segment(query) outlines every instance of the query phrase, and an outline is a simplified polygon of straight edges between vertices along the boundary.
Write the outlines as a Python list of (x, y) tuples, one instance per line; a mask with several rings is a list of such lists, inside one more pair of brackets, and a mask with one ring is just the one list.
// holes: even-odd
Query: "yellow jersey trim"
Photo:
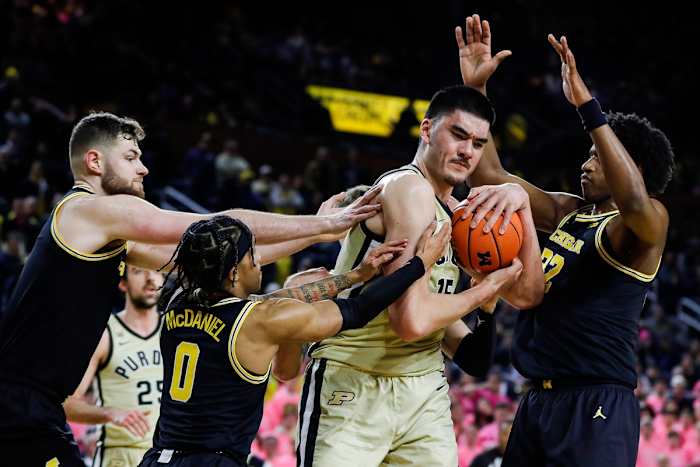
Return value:
[[(230, 332), (229, 343), (229, 359), (234, 370), (240, 378), (251, 384), (262, 384), (268, 379), (271, 369), (272, 363), (270, 363), (269, 367), (264, 375), (256, 375), (249, 372), (238, 360), (236, 356), (236, 351), (235, 347), (238, 334), (243, 323), (251, 311), (261, 302), (256, 301), (246, 304), (235, 321)], [(220, 301), (217, 305), (221, 303)]]
[(235, 303), (241, 301), (242, 299), (235, 297), (230, 297), (232, 298), (228, 298), (220, 300), (220, 301), (210, 307), (214, 307)]
[(646, 274), (624, 265), (612, 257), (608, 251), (604, 247), (602, 241), (602, 234), (608, 222), (609, 222), (616, 216), (610, 216), (610, 217), (602, 221), (595, 234), (595, 243), (596, 249), (604, 261), (614, 268), (642, 282), (651, 282), (655, 278), (661, 263), (661, 257), (653, 274)]
[(69, 246), (63, 239), (58, 230), (57, 224), (57, 220), (64, 205), (67, 201), (82, 196), (88, 195), (91, 193), (77, 192), (64, 198), (56, 207), (51, 220), (51, 233), (54, 240), (59, 247), (71, 255), (79, 259), (86, 261), (103, 261), (114, 257), (122, 253), (126, 248), (126, 242), (122, 243), (122, 245), (115, 249), (107, 252), (98, 254), (81, 252)]

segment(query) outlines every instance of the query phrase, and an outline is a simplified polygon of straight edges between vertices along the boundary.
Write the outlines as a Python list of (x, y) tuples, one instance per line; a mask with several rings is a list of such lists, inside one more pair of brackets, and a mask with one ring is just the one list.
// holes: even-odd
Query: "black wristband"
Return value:
[(410, 285), (425, 274), (425, 267), (420, 257), (414, 256), (407, 264), (387, 276), (380, 277), (365, 286), (360, 294), (352, 298), (334, 300), (338, 306), (343, 319), (341, 330), (354, 329), (363, 327), (385, 309), (400, 297)]
[(581, 119), (586, 132), (590, 132), (599, 127), (607, 124), (607, 119), (605, 115), (602, 111), (601, 107), (597, 99), (593, 98), (576, 109)]

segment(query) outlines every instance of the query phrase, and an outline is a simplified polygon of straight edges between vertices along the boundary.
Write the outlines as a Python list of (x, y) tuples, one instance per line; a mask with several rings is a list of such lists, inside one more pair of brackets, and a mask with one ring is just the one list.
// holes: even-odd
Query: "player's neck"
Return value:
[(443, 203), (447, 204), (452, 194), (453, 186), (446, 183), (438, 178), (434, 177), (428, 169), (422, 158), (416, 155), (412, 163), (417, 166), (433, 189), (435, 194)]
[(594, 204), (591, 210), (591, 215), (603, 214), (608, 212), (613, 211), (618, 209), (612, 197), (610, 197), (603, 201)]
[(132, 305), (127, 304), (127, 308), (118, 314), (119, 318), (126, 324), (128, 325), (130, 329), (143, 337), (147, 336), (153, 333), (158, 325), (159, 318), (156, 306), (146, 309), (138, 309)]
[(74, 186), (76, 186), (87, 189), (96, 195), (101, 196), (108, 195), (102, 188), (99, 177), (94, 177), (82, 176), (80, 177), (76, 177), (74, 181)]

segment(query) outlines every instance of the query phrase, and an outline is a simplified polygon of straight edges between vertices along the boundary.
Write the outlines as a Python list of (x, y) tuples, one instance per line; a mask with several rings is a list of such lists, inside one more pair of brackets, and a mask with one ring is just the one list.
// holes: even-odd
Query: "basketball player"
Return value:
[[(458, 294), (454, 294), (460, 272), (449, 245), (425, 279), (412, 285), (403, 296), (364, 328), (346, 332), (320, 342), (311, 349), (312, 363), (308, 368), (301, 400), (298, 463), (303, 466), (343, 467), (409, 464), (425, 466), (457, 466), (457, 454), (441, 346), (446, 327), (450, 343), (465, 342), (466, 327), (460, 318), (500, 294), (522, 308), (534, 306), (541, 298), (543, 291), (539, 249), (525, 191), (521, 189), (522, 215), (525, 233), (520, 258), (509, 267), (491, 273), (476, 286)], [(409, 243), (401, 258), (408, 259), (420, 234), (430, 222), (450, 223), (451, 209), (458, 203), (451, 195), (454, 186), (463, 183), (479, 161), (495, 114), (487, 98), (471, 88), (458, 86), (441, 90), (434, 95), (420, 127), (420, 143), (412, 163), (382, 175), (374, 185), (381, 187), (382, 212), (353, 228), (345, 240), (334, 269), (338, 274), (347, 271), (360, 262), (373, 243), (408, 237)], [(490, 351), (484, 347), (483, 353), (457, 352), (455, 360), (463, 367), (464, 359), (489, 361)], [(362, 284), (340, 296), (362, 296)]]
[(175, 260), (178, 288), (165, 309), (165, 318), (161, 338), (164, 366), (164, 386), (160, 417), (154, 439), (154, 448), (147, 453), (142, 462), (143, 466), (200, 466), (204, 465), (243, 466), (262, 418), (263, 400), (272, 360), (282, 345), (317, 340), (344, 330), (362, 327), (399, 296), (438, 259), (448, 242), (450, 233), (449, 225), (444, 226), (433, 236), (435, 225), (429, 226), (419, 241), (416, 255), (390, 275), (376, 279), (362, 296), (349, 299), (328, 299), (308, 303), (292, 298), (299, 296), (308, 301), (335, 296), (339, 291), (357, 283), (367, 281), (406, 246), (404, 240), (389, 242), (372, 251), (359, 266), (350, 272), (292, 289), (279, 291), (261, 301), (246, 299), (261, 286), (260, 258), (255, 249), (253, 235), (242, 222), (223, 216), (217, 216), (210, 220), (196, 222), (185, 232)]
[[(535, 222), (539, 230), (551, 233), (542, 250), (546, 294), (540, 306), (519, 314), (511, 357), (516, 370), (533, 381), (533, 389), (521, 400), (502, 466), (635, 466), (639, 433), (639, 406), (633, 392), (637, 379), (635, 367), (639, 317), (648, 291), (658, 269), (666, 240), (669, 218), (667, 210), (655, 197), (663, 193), (672, 175), (674, 155), (667, 137), (645, 119), (633, 114), (603, 113), (578, 73), (576, 62), (565, 37), (558, 41), (551, 35), (547, 39), (561, 58), (564, 95), (575, 106), (593, 143), (581, 168), (582, 196), (546, 192), (503, 170), (491, 139), (487, 144), (484, 157), (470, 179), (475, 185), (515, 183), (529, 192)], [(463, 82), (485, 94), (486, 82), (509, 51), (491, 57), (489, 24), (475, 15), (467, 20), (466, 44), (459, 27), (456, 31)], [(473, 190), (470, 207), (479, 214), (495, 206), (495, 211), (512, 209), (516, 204), (509, 195), (486, 186)]]
[[(93, 467), (112, 466), (135, 467), (152, 444), (153, 432), (159, 411), (163, 377), (162, 361), (159, 342), (161, 320), (157, 310), (157, 304), (164, 278), (161, 273), (126, 265), (119, 287), (126, 295), (125, 310), (110, 316), (106, 328), (80, 385), (74, 394), (65, 401), (64, 408), (67, 420), (89, 424), (104, 424), (93, 462)], [(84, 400), (85, 393), (94, 382), (97, 389), (100, 405), (96, 406)]]
[[(0, 450), (5, 464), (16, 465), (15, 458), (33, 465), (82, 465), (77, 448), (66, 426), (62, 403), (78, 386), (104, 330), (110, 313), (110, 298), (118, 282), (118, 267), (122, 259), (145, 269), (158, 269), (168, 262), (183, 233), (192, 222), (212, 216), (161, 210), (144, 200), (143, 179), (149, 172), (142, 163), (138, 143), (145, 135), (137, 121), (105, 113), (94, 113), (80, 120), (72, 130), (69, 147), (69, 161), (76, 184), (52, 212), (40, 233), (9, 301), (0, 328), (0, 439)], [(332, 205), (326, 204), (322, 216), (288, 216), (232, 209), (224, 214), (244, 220), (259, 237), (261, 262), (265, 264), (322, 239), (321, 234), (331, 234), (330, 241), (360, 220), (375, 213), (379, 205), (369, 204), (377, 192), (369, 192), (348, 208), (327, 215)]]

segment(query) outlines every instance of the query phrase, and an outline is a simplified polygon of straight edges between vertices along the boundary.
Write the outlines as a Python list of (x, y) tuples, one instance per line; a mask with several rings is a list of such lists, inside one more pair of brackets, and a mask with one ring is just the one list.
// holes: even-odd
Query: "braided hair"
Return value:
[[(166, 277), (165, 282), (175, 272), (175, 284), (172, 290), (183, 289), (181, 297), (192, 297), (205, 306), (212, 304), (226, 294), (222, 289), (223, 282), (230, 270), (237, 267), (242, 257), (248, 250), (253, 248), (253, 235), (249, 228), (239, 220), (222, 215), (193, 223), (184, 234), (171, 258), (174, 266)], [(161, 300), (161, 310), (166, 306), (165, 293)]]

